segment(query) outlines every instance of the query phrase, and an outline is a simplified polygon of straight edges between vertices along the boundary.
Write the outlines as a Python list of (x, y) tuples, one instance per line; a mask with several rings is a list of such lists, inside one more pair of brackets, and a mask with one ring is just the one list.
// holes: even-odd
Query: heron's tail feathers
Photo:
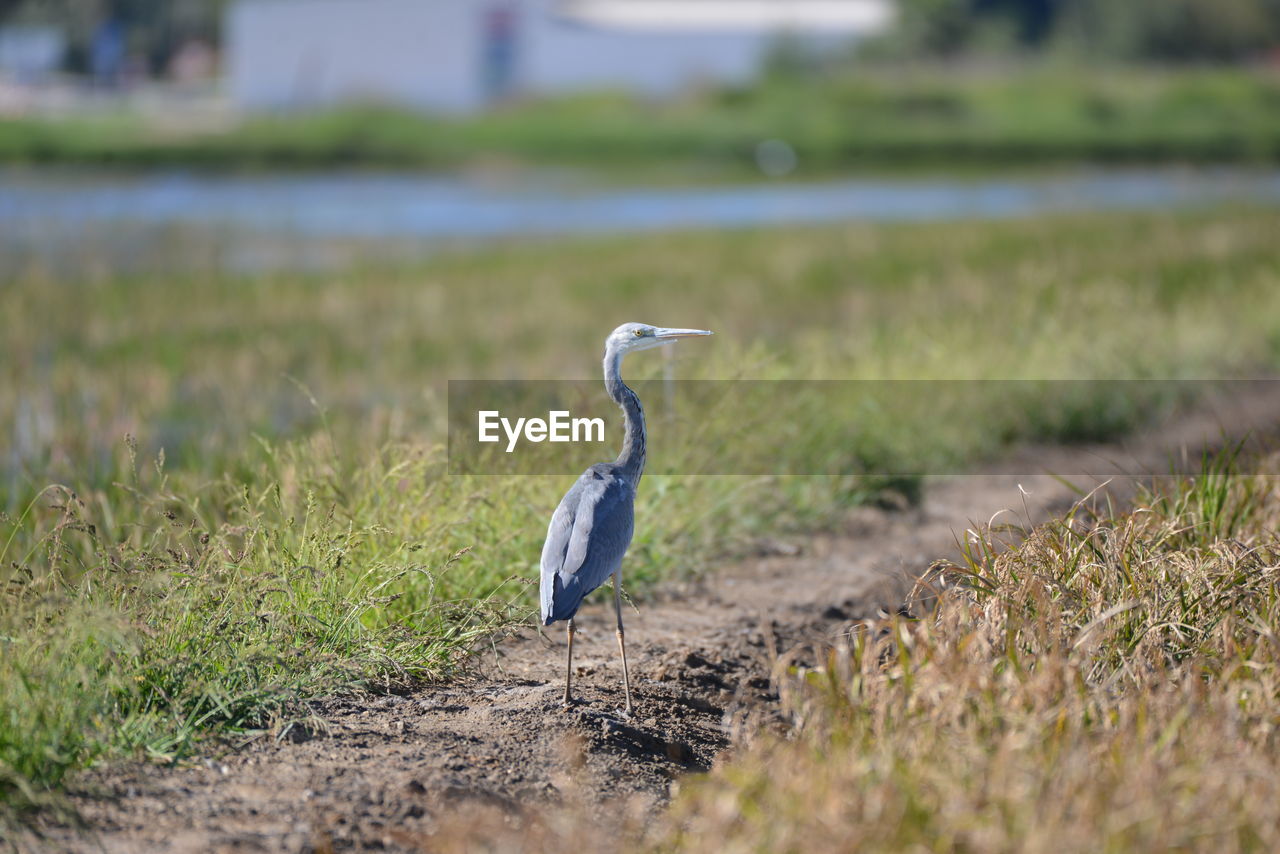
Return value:
[(558, 573), (551, 576), (551, 583), (549, 591), (544, 579), (541, 614), (544, 626), (560, 621), (569, 619), (575, 615), (586, 593), (579, 578), (574, 576), (565, 584)]

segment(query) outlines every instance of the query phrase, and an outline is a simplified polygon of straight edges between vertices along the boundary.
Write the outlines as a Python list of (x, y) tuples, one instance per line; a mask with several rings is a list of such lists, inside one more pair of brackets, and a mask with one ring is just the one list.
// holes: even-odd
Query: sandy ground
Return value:
[(97, 771), (83, 780), (75, 800), (88, 828), (47, 827), (38, 846), (50, 850), (126, 852), (228, 852), (429, 850), (428, 835), (464, 805), (485, 804), (513, 814), (528, 807), (552, 807), (565, 796), (603, 811), (622, 800), (641, 811), (660, 808), (680, 775), (709, 769), (723, 751), (765, 728), (782, 726), (771, 677), (781, 657), (800, 660), (878, 612), (898, 609), (913, 580), (936, 559), (950, 556), (967, 528), (994, 518), (1023, 525), (1068, 509), (1078, 495), (1053, 474), (1065, 474), (1080, 488), (1100, 487), (1122, 502), (1138, 482), (1231, 437), (1273, 433), (1280, 422), (1280, 383), (1241, 385), (1209, 404), (1122, 444), (1067, 448), (1025, 448), (984, 473), (930, 480), (921, 506), (898, 510), (859, 508), (840, 530), (799, 543), (764, 542), (760, 554), (624, 612), (637, 713), (625, 719), (609, 589), (597, 592), (580, 614), (575, 651), (576, 705), (562, 709), (564, 638), (560, 625), (549, 638), (527, 629), (481, 652), (467, 677), (405, 696), (370, 696), (316, 704), (328, 731), (296, 732), (284, 741), (261, 737), (183, 769), (131, 764)]

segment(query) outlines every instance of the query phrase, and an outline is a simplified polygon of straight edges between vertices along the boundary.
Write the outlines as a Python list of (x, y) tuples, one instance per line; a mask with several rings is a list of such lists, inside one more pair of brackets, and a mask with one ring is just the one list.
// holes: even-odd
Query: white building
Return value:
[(225, 55), (230, 95), (237, 104), (248, 109), (290, 109), (358, 100), (391, 102), (433, 111), (462, 112), (479, 109), (497, 98), (514, 94), (542, 95), (594, 90), (618, 90), (656, 97), (672, 94), (694, 81), (732, 83), (751, 79), (781, 32), (820, 46), (842, 45), (857, 37), (880, 31), (892, 21), (892, 0), (240, 0), (230, 7), (225, 35)]
[(30, 82), (53, 74), (61, 62), (66, 50), (66, 39), (64, 34), (56, 28), (40, 26), (9, 26), (0, 28), (0, 75), (11, 75), (19, 80)]

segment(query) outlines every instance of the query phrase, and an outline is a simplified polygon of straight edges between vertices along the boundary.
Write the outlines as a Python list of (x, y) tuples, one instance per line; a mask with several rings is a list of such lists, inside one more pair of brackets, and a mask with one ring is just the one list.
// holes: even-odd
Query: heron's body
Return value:
[(620, 372), (621, 358), (628, 352), (653, 347), (679, 338), (711, 334), (702, 330), (664, 329), (629, 322), (617, 328), (606, 340), (604, 375), (607, 392), (623, 411), (625, 426), (623, 449), (615, 462), (593, 464), (566, 493), (552, 517), (541, 557), (541, 616), (544, 626), (563, 620), (568, 620), (568, 654), (565, 696), (566, 705), (570, 700), (571, 664), (575, 615), (585, 596), (613, 577), (618, 641), (623, 663), (627, 713), (632, 712), (621, 612), (620, 581), (622, 561), (634, 532), (634, 498), (643, 472), (646, 456), (646, 433), (642, 406), (636, 394), (622, 382)]
[(633, 535), (633, 505), (636, 486), (616, 464), (599, 463), (588, 469), (565, 495), (552, 517), (542, 555), (541, 613), (544, 626), (573, 617), (584, 597), (618, 572)]

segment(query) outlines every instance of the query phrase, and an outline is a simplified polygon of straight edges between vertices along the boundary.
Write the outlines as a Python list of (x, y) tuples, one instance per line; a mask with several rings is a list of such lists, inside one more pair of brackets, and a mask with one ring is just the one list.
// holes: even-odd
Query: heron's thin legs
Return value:
[(633, 710), (629, 681), (629, 676), (625, 648), (624, 631), (621, 613), (620, 573), (615, 573), (613, 577), (613, 584), (615, 596), (615, 609), (617, 620), (617, 628), (616, 632), (624, 671), (624, 686), (626, 702), (625, 710), (627, 715), (631, 714)]
[(565, 706), (569, 706), (571, 702), (571, 695), (570, 691), (571, 683), (573, 641), (576, 630), (574, 619), (570, 618), (567, 624), (567, 651), (566, 672), (564, 702)]

